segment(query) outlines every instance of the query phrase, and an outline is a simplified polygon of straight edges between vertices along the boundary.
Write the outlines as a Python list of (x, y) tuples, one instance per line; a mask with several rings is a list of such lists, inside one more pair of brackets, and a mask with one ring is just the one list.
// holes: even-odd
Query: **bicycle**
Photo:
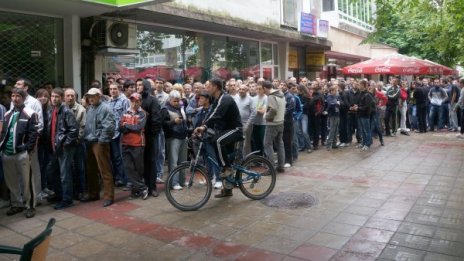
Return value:
[[(200, 142), (196, 154), (192, 153), (190, 161), (183, 162), (170, 172), (166, 181), (166, 187), (165, 191), (168, 201), (176, 208), (183, 211), (192, 211), (197, 210), (207, 203), (212, 193), (212, 176), (210, 176), (205, 165), (200, 163), (200, 156), (203, 156), (203, 162), (208, 161), (216, 167), (220, 165), (203, 150), (205, 140), (208, 138), (206, 134), (202, 137), (198, 137)], [(235, 173), (221, 180), (225, 189), (232, 189), (237, 186), (243, 194), (250, 199), (257, 200), (263, 199), (271, 193), (275, 186), (276, 180), (276, 172), (272, 163), (262, 156), (255, 154), (259, 151), (252, 152), (241, 159), (236, 156), (241, 148), (236, 145), (241, 142), (237, 142), (233, 152), (229, 156), (233, 161), (231, 167)], [(180, 190), (172, 189), (173, 178), (178, 174), (180, 183), (184, 187)], [(189, 140), (189, 144), (194, 143), (192, 136)]]

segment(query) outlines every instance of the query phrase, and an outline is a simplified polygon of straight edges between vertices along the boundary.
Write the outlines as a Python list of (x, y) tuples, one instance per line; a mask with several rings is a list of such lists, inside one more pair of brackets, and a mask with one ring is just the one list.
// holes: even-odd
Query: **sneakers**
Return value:
[(55, 196), (55, 192), (47, 188), (44, 188), (42, 192), (43, 193), (45, 193), (49, 198), (50, 196), (50, 198)]
[(292, 166), (290, 163), (285, 163), (284, 166), (284, 168), (288, 168)]
[(369, 151), (369, 147), (367, 146), (363, 146), (361, 149), (361, 151)]
[(309, 153), (307, 154), (312, 153), (312, 149), (307, 149), (307, 151), (305, 152)]
[(381, 146), (384, 146), (384, 141), (382, 141), (380, 142)]
[(399, 132), (403, 135), (410, 136), (409, 132), (405, 131), (404, 131)]
[(182, 190), (182, 186), (181, 186), (178, 184), (175, 185), (171, 188), (174, 190)]
[(285, 171), (284, 167), (277, 167), (276, 170), (278, 173), (284, 173)]
[(337, 146), (341, 148), (343, 147), (346, 147), (348, 145), (345, 143), (341, 143)]
[(459, 139), (464, 139), (464, 135), (460, 134), (458, 134), (455, 136)]
[(141, 197), (144, 201), (145, 200), (148, 198), (148, 193), (149, 195), (148, 190), (149, 189), (144, 189), (141, 193)]
[(355, 147), (361, 149), (364, 147), (362, 144), (359, 144)]
[(156, 183), (160, 184), (164, 184), (165, 182), (162, 178), (158, 177), (157, 179), (156, 177)]
[(214, 188), (215, 189), (221, 189), (222, 187), (222, 182), (218, 181), (216, 183), (215, 181)]

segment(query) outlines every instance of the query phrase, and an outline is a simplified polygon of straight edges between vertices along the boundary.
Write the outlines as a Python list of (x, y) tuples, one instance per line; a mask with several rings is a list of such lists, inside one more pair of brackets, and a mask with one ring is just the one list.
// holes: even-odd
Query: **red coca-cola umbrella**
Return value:
[(407, 75), (415, 75), (436, 74), (440, 74), (442, 71), (439, 66), (429, 62), (420, 59), (399, 54), (392, 54), (379, 58), (375, 58), (345, 67), (342, 70), (344, 74), (384, 74)]
[(437, 73), (435, 74), (446, 75), (450, 75), (457, 74), (459, 73), (455, 70), (451, 68), (434, 62), (426, 59), (424, 60), (430, 63), (434, 64), (434, 65), (439, 67), (438, 71), (441, 73)]

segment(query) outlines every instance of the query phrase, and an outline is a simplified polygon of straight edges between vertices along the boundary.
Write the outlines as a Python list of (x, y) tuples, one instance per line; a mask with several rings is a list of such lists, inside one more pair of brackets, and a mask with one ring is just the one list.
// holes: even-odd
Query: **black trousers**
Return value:
[(236, 129), (220, 131), (213, 137), (212, 136), (212, 141), (214, 145), (216, 153), (218, 157), (218, 160), (222, 167), (229, 166), (233, 159), (230, 159), (229, 156), (234, 150), (235, 143), (243, 140), (243, 133), (242, 128), (236, 128)]
[(150, 194), (153, 190), (156, 190), (156, 184), (155, 180), (156, 174), (156, 167), (157, 151), (158, 149), (156, 145), (156, 141), (157, 137), (148, 137), (148, 134), (146, 137), (146, 144), (144, 152), (144, 180)]
[(348, 135), (348, 112), (346, 111), (342, 111), (341, 109), (340, 114), (339, 135), (339, 139), (341, 143), (347, 143), (349, 142)]
[(348, 113), (348, 122), (347, 120), (348, 126), (348, 131), (347, 133), (348, 143), (351, 143), (353, 134), (355, 134), (357, 142), (360, 143), (361, 143), (362, 139), (360, 130), (359, 125), (358, 118), (356, 113)]
[(293, 156), (292, 154), (293, 152), (292, 148), (293, 144), (293, 132), (294, 132), (293, 128), (294, 128), (293, 124), (293, 120), (285, 120), (284, 123), (283, 139), (285, 155), (285, 163), (293, 164)]
[(417, 104), (416, 107), (416, 111), (417, 115), (419, 132), (426, 132), (427, 128), (427, 105), (425, 104)]
[[(396, 120), (397, 106), (387, 106), (386, 108), (384, 121), (385, 123), (385, 131), (387, 136), (391, 135), (391, 130), (393, 130), (393, 133), (396, 133), (397, 126), (396, 125)], [(392, 124), (391, 128), (390, 126), (390, 121)]]
[(313, 145), (316, 150), (319, 145), (321, 128), (321, 121), (320, 116), (313, 116), (312, 118), (311, 116), (310, 127), (312, 137)]

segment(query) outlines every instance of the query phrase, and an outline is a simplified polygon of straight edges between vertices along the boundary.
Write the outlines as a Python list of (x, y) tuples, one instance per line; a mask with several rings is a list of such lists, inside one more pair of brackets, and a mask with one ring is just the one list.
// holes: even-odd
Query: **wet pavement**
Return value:
[[(221, 199), (211, 198), (205, 207), (195, 212), (182, 212), (169, 205), (163, 194), (158, 198), (127, 200), (128, 192), (117, 191), (117, 203), (106, 209), (101, 207), (102, 201), (87, 204), (76, 203), (75, 207), (62, 211), (56, 211), (49, 205), (39, 207), (35, 219), (25, 219), (22, 213), (12, 217), (5, 216), (6, 209), (1, 209), (0, 222), (0, 244), (20, 246), (41, 231), (50, 217), (57, 219), (47, 260), (279, 260), (464, 260), (464, 140), (456, 140), (455, 133), (437, 132), (428, 134), (386, 138), (386, 146), (381, 147), (376, 139), (370, 152), (361, 152), (353, 146), (329, 152), (321, 149), (310, 154), (301, 153), (297, 162), (283, 174), (279, 174), (273, 196), (283, 196), (268, 199), (271, 205), (249, 200), (236, 188), (233, 198)], [(297, 207), (278, 207), (287, 201), (297, 203)], [(0, 255), (0, 260), (9, 260), (16, 257), (9, 255)], [(299, 201), (288, 195), (300, 196)], [(312, 204), (304, 204), (307, 199)]]

